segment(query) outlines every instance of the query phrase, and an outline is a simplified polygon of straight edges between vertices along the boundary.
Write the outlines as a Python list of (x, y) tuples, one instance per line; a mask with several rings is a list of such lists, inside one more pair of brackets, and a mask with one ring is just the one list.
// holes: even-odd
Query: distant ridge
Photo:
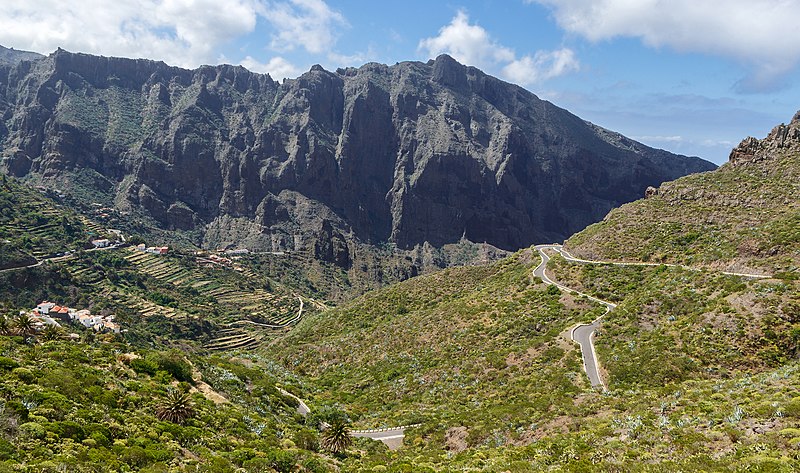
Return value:
[(646, 188), (687, 174), (716, 168), (710, 162), (657, 150), (587, 122), (517, 86), (502, 81), (444, 55), (427, 62), (404, 62), (391, 66), (373, 63), (332, 72), (317, 66), (297, 78), (279, 82), (239, 66), (221, 65), (185, 70), (154, 61), (75, 54), (60, 49), (43, 60), (0, 68), (0, 114), (8, 117), (0, 146), (7, 172), (58, 183), (79, 197), (88, 193), (65, 183), (72, 174), (92, 175), (91, 192), (101, 192), (121, 210), (140, 211), (152, 217), (161, 229), (193, 232), (206, 247), (245, 246), (251, 249), (309, 251), (317, 258), (350, 266), (358, 242), (409, 249), (427, 244), (438, 247), (465, 239), (512, 251), (538, 242), (560, 240), (602, 218), (611, 208), (643, 196)]
[(11, 48), (7, 48), (0, 45), (0, 64), (6, 64), (13, 65), (25, 60), (28, 61), (32, 61), (46, 57), (45, 56), (35, 52), (24, 51)]

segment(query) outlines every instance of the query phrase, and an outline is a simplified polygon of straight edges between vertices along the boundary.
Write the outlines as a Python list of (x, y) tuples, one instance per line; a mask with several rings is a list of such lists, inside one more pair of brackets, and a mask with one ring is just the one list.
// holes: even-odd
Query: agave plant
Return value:
[(351, 446), (353, 441), (348, 423), (342, 419), (335, 419), (322, 431), (320, 445), (326, 450), (334, 454), (343, 454), (347, 448)]
[(171, 422), (182, 425), (185, 421), (194, 416), (194, 405), (190, 397), (189, 393), (183, 392), (179, 390), (170, 389), (161, 404), (156, 410), (156, 415), (158, 419)]

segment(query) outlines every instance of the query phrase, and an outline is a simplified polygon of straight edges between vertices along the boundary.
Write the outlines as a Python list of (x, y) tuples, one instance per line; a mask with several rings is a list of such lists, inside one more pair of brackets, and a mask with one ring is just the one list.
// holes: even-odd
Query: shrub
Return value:
[(21, 434), (25, 437), (37, 439), (43, 439), (46, 435), (47, 431), (42, 425), (34, 422), (27, 422), (19, 426), (19, 430)]
[(0, 357), (0, 370), (4, 370), (7, 371), (12, 370), (18, 367), (19, 367), (19, 363), (12, 359), (7, 357)]
[(12, 373), (21, 381), (26, 384), (32, 384), (36, 382), (36, 378), (32, 371), (26, 368), (22, 367), (18, 367), (13, 369)]
[(800, 396), (793, 398), (785, 407), (783, 411), (785, 416), (789, 417), (800, 418)]
[(150, 360), (145, 359), (141, 358), (138, 358), (131, 361), (130, 365), (133, 370), (138, 373), (143, 374), (147, 374), (151, 376), (155, 375), (156, 371), (158, 370), (158, 366)]

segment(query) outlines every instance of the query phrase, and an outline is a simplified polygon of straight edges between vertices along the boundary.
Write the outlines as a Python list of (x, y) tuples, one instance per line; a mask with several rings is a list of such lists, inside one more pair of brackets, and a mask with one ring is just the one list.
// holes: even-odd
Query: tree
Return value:
[(321, 434), (321, 443), (322, 448), (334, 454), (339, 455), (343, 454), (347, 448), (351, 446), (353, 441), (350, 431), (349, 425), (344, 419), (335, 419)]
[(16, 316), (13, 320), (13, 324), (17, 332), (22, 335), (31, 335), (35, 331), (34, 321), (31, 317), (24, 313)]
[(60, 327), (53, 325), (49, 325), (43, 329), (40, 334), (40, 338), (44, 341), (51, 341), (60, 339), (63, 335), (63, 331)]
[(10, 333), (11, 329), (10, 322), (9, 324), (9, 319), (5, 316), (0, 315), (0, 335), (7, 335)]
[(156, 415), (159, 420), (172, 422), (178, 424), (183, 424), (185, 421), (194, 416), (194, 405), (188, 393), (173, 389), (170, 389), (161, 404), (156, 410)]

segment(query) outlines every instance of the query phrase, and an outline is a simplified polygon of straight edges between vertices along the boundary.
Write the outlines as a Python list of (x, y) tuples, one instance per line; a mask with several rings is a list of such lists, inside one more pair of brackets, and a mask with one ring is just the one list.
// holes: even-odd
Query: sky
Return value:
[(724, 163), (732, 147), (748, 136), (764, 137), (778, 123), (787, 122), (800, 107), (800, 0), (405, 0), (401, 1), (339, 0), (0, 0), (0, 45), (48, 54), (59, 47), (71, 51), (111, 56), (142, 57), (190, 68), (203, 64), (235, 63), (277, 79), (297, 77), (316, 63), (330, 70), (374, 61), (389, 64), (409, 60), (425, 61), (442, 53), (525, 88), (587, 120), (652, 146)]

